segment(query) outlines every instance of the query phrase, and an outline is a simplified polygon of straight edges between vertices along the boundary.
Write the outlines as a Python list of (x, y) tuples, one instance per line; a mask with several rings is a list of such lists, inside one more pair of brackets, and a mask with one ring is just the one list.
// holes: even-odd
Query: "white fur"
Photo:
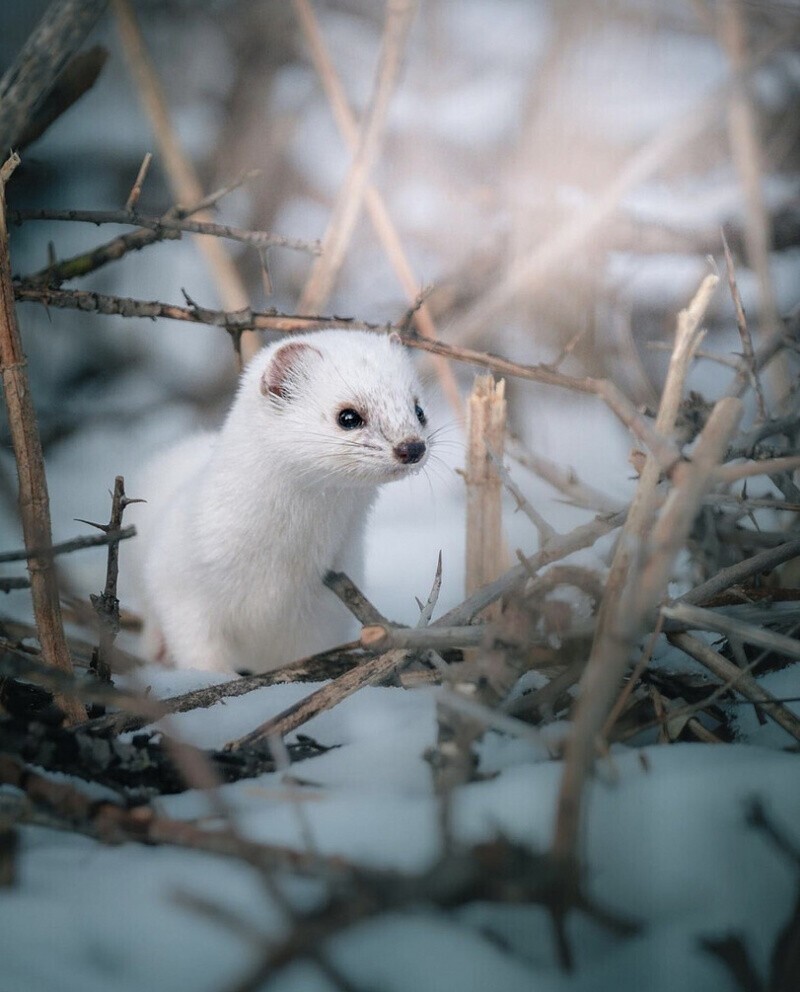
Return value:
[[(357, 582), (361, 574), (365, 525), (379, 485), (420, 468), (428, 452), (417, 465), (402, 464), (392, 449), (405, 440), (427, 441), (428, 429), (418, 422), (414, 402), (424, 403), (415, 371), (403, 347), (388, 337), (352, 331), (327, 331), (278, 341), (254, 358), (242, 376), (235, 400), (220, 433), (192, 437), (155, 460), (142, 494), (148, 501), (137, 513), (143, 557), (147, 649), (151, 655), (187, 667), (265, 671), (345, 641), (353, 630), (348, 612), (321, 582), (326, 569), (344, 570)], [(265, 393), (261, 383), (280, 348), (298, 340), (311, 345), (292, 361), (285, 398)], [(345, 432), (335, 421), (339, 411), (352, 406), (366, 418), (365, 427)]]

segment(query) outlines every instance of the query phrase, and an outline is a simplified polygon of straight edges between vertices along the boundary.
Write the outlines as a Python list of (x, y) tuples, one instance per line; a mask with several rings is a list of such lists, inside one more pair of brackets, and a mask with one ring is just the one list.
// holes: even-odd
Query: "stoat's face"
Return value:
[(330, 482), (337, 485), (374, 486), (418, 471), (428, 459), (431, 435), (422, 390), (412, 364), (398, 337), (347, 331), (326, 331), (288, 340), (272, 350), (260, 374), (259, 397), (267, 413), (271, 439), (280, 438), (282, 460), (315, 483)]

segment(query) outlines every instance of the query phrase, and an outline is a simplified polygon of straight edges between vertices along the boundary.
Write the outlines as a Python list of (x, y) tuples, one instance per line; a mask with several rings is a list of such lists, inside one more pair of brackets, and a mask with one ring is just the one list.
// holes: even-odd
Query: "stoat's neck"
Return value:
[(223, 431), (201, 477), (197, 482), (197, 513), (192, 527), (199, 554), (206, 559), (222, 556), (241, 568), (249, 562), (254, 572), (264, 569), (279, 573), (288, 567), (293, 573), (300, 569), (318, 575), (336, 564), (343, 549), (359, 539), (377, 490), (373, 487), (355, 488), (338, 486), (315, 472), (313, 465), (308, 466), (291, 459), (287, 446), (273, 446), (237, 432)]

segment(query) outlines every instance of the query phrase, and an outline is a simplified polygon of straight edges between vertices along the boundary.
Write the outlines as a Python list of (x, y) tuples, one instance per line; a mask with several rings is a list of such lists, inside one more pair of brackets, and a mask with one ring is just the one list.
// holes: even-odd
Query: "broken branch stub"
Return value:
[(467, 491), (466, 574), (466, 592), (468, 596), (500, 575), (504, 569), (504, 545), (502, 537), (502, 482), (493, 464), (490, 450), (502, 459), (506, 426), (505, 380), (496, 383), (492, 375), (477, 376), (468, 404), (468, 440), (465, 478)]

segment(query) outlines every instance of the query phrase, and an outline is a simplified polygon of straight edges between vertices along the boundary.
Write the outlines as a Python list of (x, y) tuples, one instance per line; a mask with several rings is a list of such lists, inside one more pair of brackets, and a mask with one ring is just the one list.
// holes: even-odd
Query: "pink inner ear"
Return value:
[(261, 386), (262, 393), (286, 399), (290, 391), (289, 386), (295, 381), (311, 353), (321, 357), (321, 352), (314, 347), (303, 342), (290, 342), (282, 347), (276, 352), (262, 377)]

